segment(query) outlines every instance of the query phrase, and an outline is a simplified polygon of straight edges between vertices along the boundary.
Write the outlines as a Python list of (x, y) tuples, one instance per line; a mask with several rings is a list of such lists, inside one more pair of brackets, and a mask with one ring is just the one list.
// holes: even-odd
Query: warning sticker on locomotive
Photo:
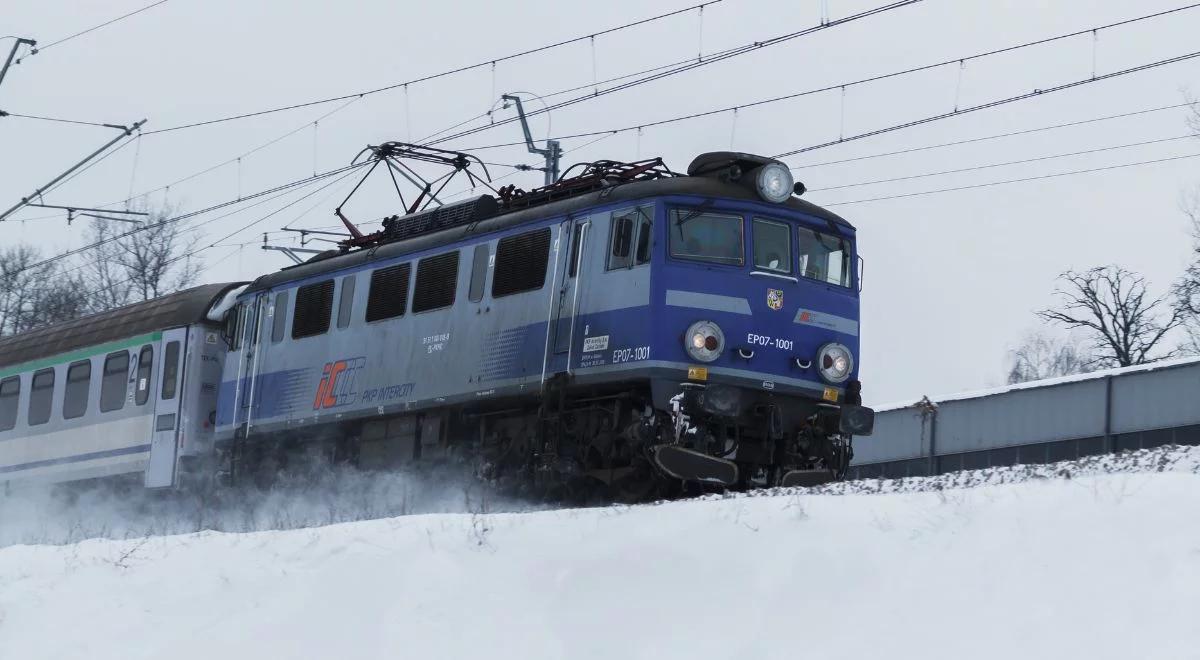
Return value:
[(603, 336), (589, 337), (584, 339), (582, 351), (585, 353), (607, 350), (609, 343), (609, 335), (601, 335)]

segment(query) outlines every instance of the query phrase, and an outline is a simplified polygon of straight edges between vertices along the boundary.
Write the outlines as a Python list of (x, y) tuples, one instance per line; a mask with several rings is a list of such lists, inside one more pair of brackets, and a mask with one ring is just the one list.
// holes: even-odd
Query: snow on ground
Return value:
[(0, 658), (222, 658), (714, 658), (1089, 658), (1191, 658), (1200, 654), (1200, 449), (1165, 448), (1031, 470), (979, 472), (974, 476), (847, 484), (810, 491), (786, 491), (639, 506), (495, 514), (431, 513), (283, 531), (212, 532), (121, 540), (95, 539), (62, 545), (14, 545), (0, 549)]

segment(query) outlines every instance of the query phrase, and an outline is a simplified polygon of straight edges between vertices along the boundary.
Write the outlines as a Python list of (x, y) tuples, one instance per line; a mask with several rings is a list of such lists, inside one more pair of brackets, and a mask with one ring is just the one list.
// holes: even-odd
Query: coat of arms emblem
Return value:
[(767, 296), (767, 306), (773, 310), (780, 310), (783, 305), (783, 291), (776, 289), (768, 289)]

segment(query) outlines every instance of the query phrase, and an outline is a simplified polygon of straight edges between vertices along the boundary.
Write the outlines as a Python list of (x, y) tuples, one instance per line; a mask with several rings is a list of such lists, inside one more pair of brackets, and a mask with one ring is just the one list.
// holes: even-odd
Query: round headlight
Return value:
[(770, 163), (760, 168), (756, 178), (757, 191), (764, 200), (775, 203), (783, 203), (792, 195), (794, 186), (794, 179), (789, 169), (781, 163)]
[(853, 357), (849, 349), (844, 345), (837, 343), (824, 344), (819, 350), (816, 363), (821, 377), (828, 382), (834, 384), (843, 382), (849, 378), (854, 366)]
[(689, 356), (698, 361), (707, 363), (716, 360), (722, 352), (725, 346), (725, 341), (723, 333), (717, 324), (707, 320), (691, 323), (684, 337), (684, 345)]

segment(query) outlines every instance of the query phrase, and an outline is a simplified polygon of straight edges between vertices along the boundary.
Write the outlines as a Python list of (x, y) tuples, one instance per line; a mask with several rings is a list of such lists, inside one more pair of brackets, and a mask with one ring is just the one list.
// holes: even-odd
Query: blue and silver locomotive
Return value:
[[(491, 478), (554, 489), (598, 486), (634, 498), (667, 481), (734, 487), (813, 484), (842, 476), (852, 457), (851, 437), (870, 433), (874, 414), (862, 406), (858, 371), (859, 301), (855, 230), (845, 219), (799, 198), (802, 190), (783, 163), (747, 154), (722, 152), (700, 155), (681, 176), (654, 160), (631, 164), (601, 161), (584, 165), (581, 173), (526, 193), (512, 188), (387, 219), (381, 232), (356, 238), (302, 264), (259, 278), (239, 293), (225, 328), (227, 346), (216, 411), (215, 442), (236, 474), (313, 453), (368, 468), (467, 458)], [(401, 153), (410, 146), (391, 143), (379, 153)]]

